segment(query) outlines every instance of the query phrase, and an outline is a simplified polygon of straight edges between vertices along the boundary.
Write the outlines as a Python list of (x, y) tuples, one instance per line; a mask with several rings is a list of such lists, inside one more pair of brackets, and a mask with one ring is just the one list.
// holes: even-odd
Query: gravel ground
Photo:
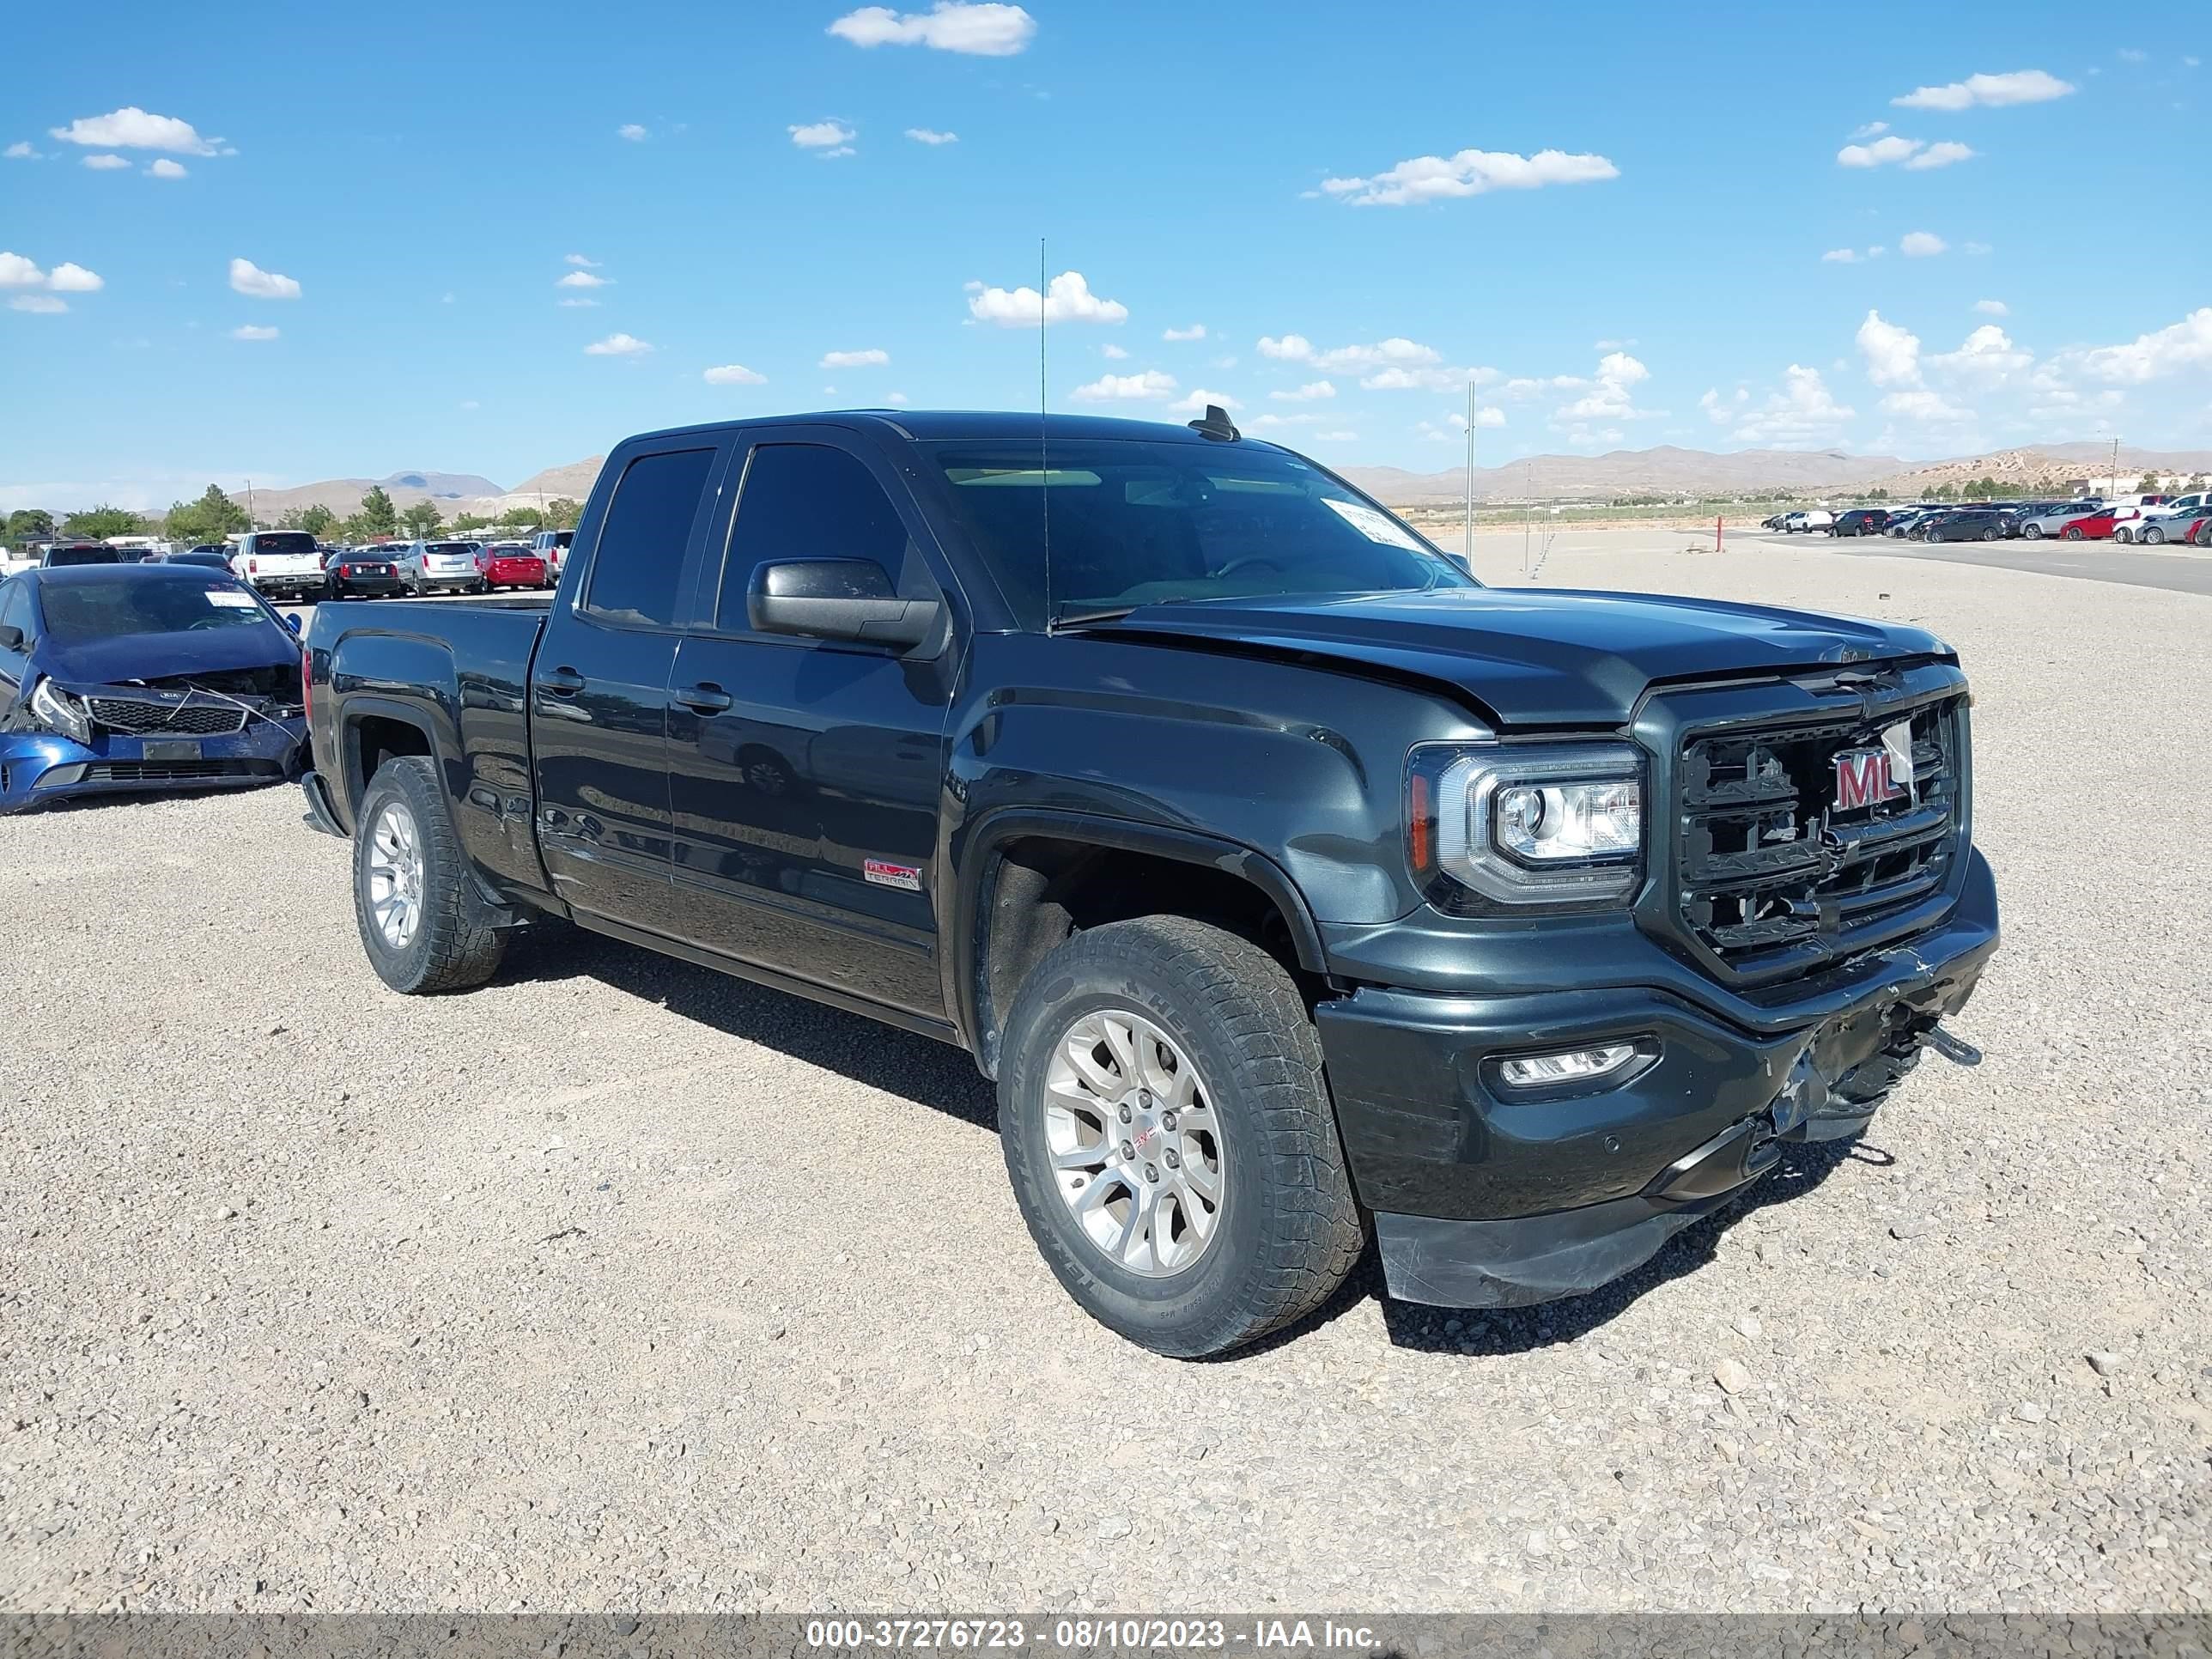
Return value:
[(1668, 536), (1580, 533), (1553, 543), (1544, 581), (1729, 594), (1917, 621), (1956, 641), (1978, 682), (1978, 830), (2007, 903), (2008, 945), (1960, 1029), (1989, 1053), (1978, 1071), (1928, 1063), (1858, 1146), (1814, 1151), (1617, 1287), (1541, 1311), (1458, 1315), (1383, 1301), (1370, 1271), (1306, 1329), (1224, 1364), (1178, 1365), (1116, 1341), (1066, 1302), (1028, 1243), (1005, 1186), (987, 1088), (955, 1051), (646, 954), (575, 936), (531, 940), (489, 988), (446, 1000), (399, 1000), (373, 980), (353, 932), (343, 847), (301, 829), (291, 791), (96, 806), (0, 822), (0, 1607), (19, 1609), (1268, 1608), (2202, 1609), (2212, 1601), (2204, 1122), (2212, 1103), (2212, 793), (2192, 772), (2212, 717), (2212, 599), (2010, 573), (1753, 545), (1697, 556)]

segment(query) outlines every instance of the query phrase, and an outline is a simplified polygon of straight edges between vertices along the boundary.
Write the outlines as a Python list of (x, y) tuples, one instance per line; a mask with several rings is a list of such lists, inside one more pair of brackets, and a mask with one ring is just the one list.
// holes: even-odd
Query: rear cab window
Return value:
[(586, 615), (621, 627), (670, 628), (675, 626), (686, 558), (719, 453), (714, 447), (642, 453), (627, 464), (599, 529), (586, 591), (579, 607)]

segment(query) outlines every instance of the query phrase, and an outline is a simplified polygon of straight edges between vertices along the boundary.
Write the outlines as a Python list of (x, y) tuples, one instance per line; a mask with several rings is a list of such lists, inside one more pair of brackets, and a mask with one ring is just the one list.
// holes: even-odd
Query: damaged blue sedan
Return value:
[(305, 734), (301, 647), (295, 631), (266, 603), (226, 572), (182, 565), (131, 563), (30, 569), (0, 582), (0, 814), (92, 793), (258, 785), (297, 775)]

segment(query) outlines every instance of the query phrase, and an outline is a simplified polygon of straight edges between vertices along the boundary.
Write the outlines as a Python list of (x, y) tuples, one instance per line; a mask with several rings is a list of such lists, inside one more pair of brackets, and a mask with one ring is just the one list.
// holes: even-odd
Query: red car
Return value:
[(507, 587), (541, 589), (551, 586), (551, 580), (544, 560), (520, 544), (495, 546), (481, 550), (477, 558), (483, 585), (490, 592)]
[(2060, 532), (2063, 538), (2072, 540), (2110, 538), (2112, 535), (2118, 522), (2116, 514), (2109, 509), (2097, 514), (2069, 521), (2063, 527)]

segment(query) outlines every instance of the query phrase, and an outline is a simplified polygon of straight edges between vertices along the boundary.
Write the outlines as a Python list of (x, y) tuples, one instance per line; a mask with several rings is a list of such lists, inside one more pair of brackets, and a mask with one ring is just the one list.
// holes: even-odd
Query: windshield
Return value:
[(255, 626), (285, 631), (253, 596), (232, 580), (212, 578), (205, 581), (161, 579), (46, 583), (40, 592), (48, 637), (59, 644), (76, 645), (121, 635), (164, 634)]
[(1091, 440), (1052, 445), (1048, 475), (1033, 445), (950, 441), (926, 446), (942, 471), (957, 509), (982, 557), (1019, 613), (1034, 627), (1048, 617), (1044, 551), (1050, 545), (1049, 616), (1059, 617), (1170, 601), (1278, 595), (1395, 592), (1478, 586), (1443, 554), (1376, 504), (1295, 456), (1273, 450), (1183, 443)]

